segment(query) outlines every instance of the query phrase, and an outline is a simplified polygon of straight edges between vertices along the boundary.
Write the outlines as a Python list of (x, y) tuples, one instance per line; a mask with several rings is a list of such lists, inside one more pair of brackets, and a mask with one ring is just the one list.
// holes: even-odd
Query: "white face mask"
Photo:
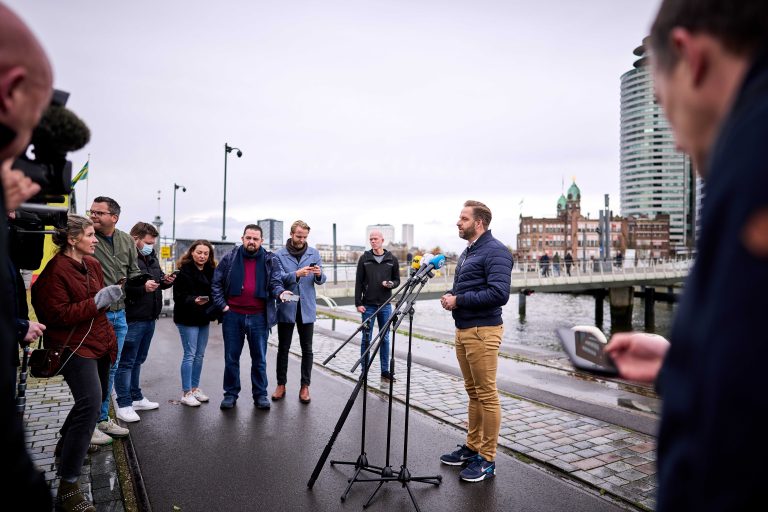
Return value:
[(142, 255), (147, 256), (151, 254), (153, 250), (153, 244), (144, 244), (140, 251)]

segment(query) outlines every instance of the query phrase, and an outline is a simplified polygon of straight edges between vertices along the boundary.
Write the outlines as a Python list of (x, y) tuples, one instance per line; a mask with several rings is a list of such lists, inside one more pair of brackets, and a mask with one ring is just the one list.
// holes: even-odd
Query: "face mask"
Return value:
[(144, 244), (140, 251), (142, 255), (147, 256), (151, 254), (153, 250), (153, 245), (151, 244)]

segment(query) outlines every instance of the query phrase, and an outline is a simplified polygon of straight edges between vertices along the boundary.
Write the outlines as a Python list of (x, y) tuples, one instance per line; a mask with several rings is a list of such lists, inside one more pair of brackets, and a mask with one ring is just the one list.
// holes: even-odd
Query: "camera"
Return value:
[(83, 121), (65, 106), (70, 93), (54, 89), (51, 102), (34, 131), (29, 145), (23, 155), (16, 159), (11, 168), (20, 170), (41, 187), (40, 192), (17, 209), (14, 218), (9, 220), (9, 235), (12, 261), (18, 269), (36, 270), (42, 262), (44, 235), (51, 233), (46, 227), (62, 228), (66, 226), (68, 209), (64, 207), (50, 206), (46, 203), (63, 203), (72, 191), (72, 164), (66, 157), (67, 153), (84, 147), (90, 139), (90, 131)]

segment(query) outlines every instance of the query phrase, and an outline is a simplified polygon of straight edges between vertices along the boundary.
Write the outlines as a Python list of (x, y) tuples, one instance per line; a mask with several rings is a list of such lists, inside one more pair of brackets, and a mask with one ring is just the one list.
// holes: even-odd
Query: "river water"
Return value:
[[(518, 299), (516, 295), (512, 295), (507, 305), (503, 307), (504, 335), (502, 346), (510, 344), (527, 346), (554, 351), (561, 351), (559, 343), (554, 332), (556, 328), (578, 325), (595, 325), (595, 300), (592, 296), (584, 295), (552, 294), (540, 293), (527, 297), (526, 316), (522, 319), (518, 312)], [(417, 301), (414, 306), (414, 329), (422, 328), (437, 332), (442, 339), (452, 340), (454, 336), (454, 325), (450, 312), (443, 310), (438, 299)], [(657, 301), (655, 305), (655, 333), (668, 337), (676, 305)], [(350, 321), (322, 319), (318, 318), (318, 325), (345, 334), (352, 334), (359, 324)], [(644, 305), (642, 299), (634, 298), (632, 329), (644, 331)], [(599, 326), (608, 337), (611, 330), (610, 303), (606, 299), (603, 303), (603, 324)], [(355, 312), (354, 306), (339, 306), (342, 310)], [(406, 328), (408, 324), (407, 318), (402, 324), (400, 329)]]

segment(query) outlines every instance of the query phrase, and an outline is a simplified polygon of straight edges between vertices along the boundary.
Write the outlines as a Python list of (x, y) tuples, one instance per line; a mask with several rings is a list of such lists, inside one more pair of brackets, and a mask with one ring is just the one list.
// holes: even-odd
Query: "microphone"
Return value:
[(435, 256), (431, 254), (427, 254), (422, 257), (421, 267), (414, 277), (420, 279), (425, 276), (432, 277), (432, 270), (437, 270), (441, 268), (445, 265), (446, 259), (442, 253)]
[(421, 260), (422, 256), (420, 255), (415, 255), (414, 257), (413, 255), (410, 265), (410, 275), (413, 276), (419, 269), (421, 264)]

